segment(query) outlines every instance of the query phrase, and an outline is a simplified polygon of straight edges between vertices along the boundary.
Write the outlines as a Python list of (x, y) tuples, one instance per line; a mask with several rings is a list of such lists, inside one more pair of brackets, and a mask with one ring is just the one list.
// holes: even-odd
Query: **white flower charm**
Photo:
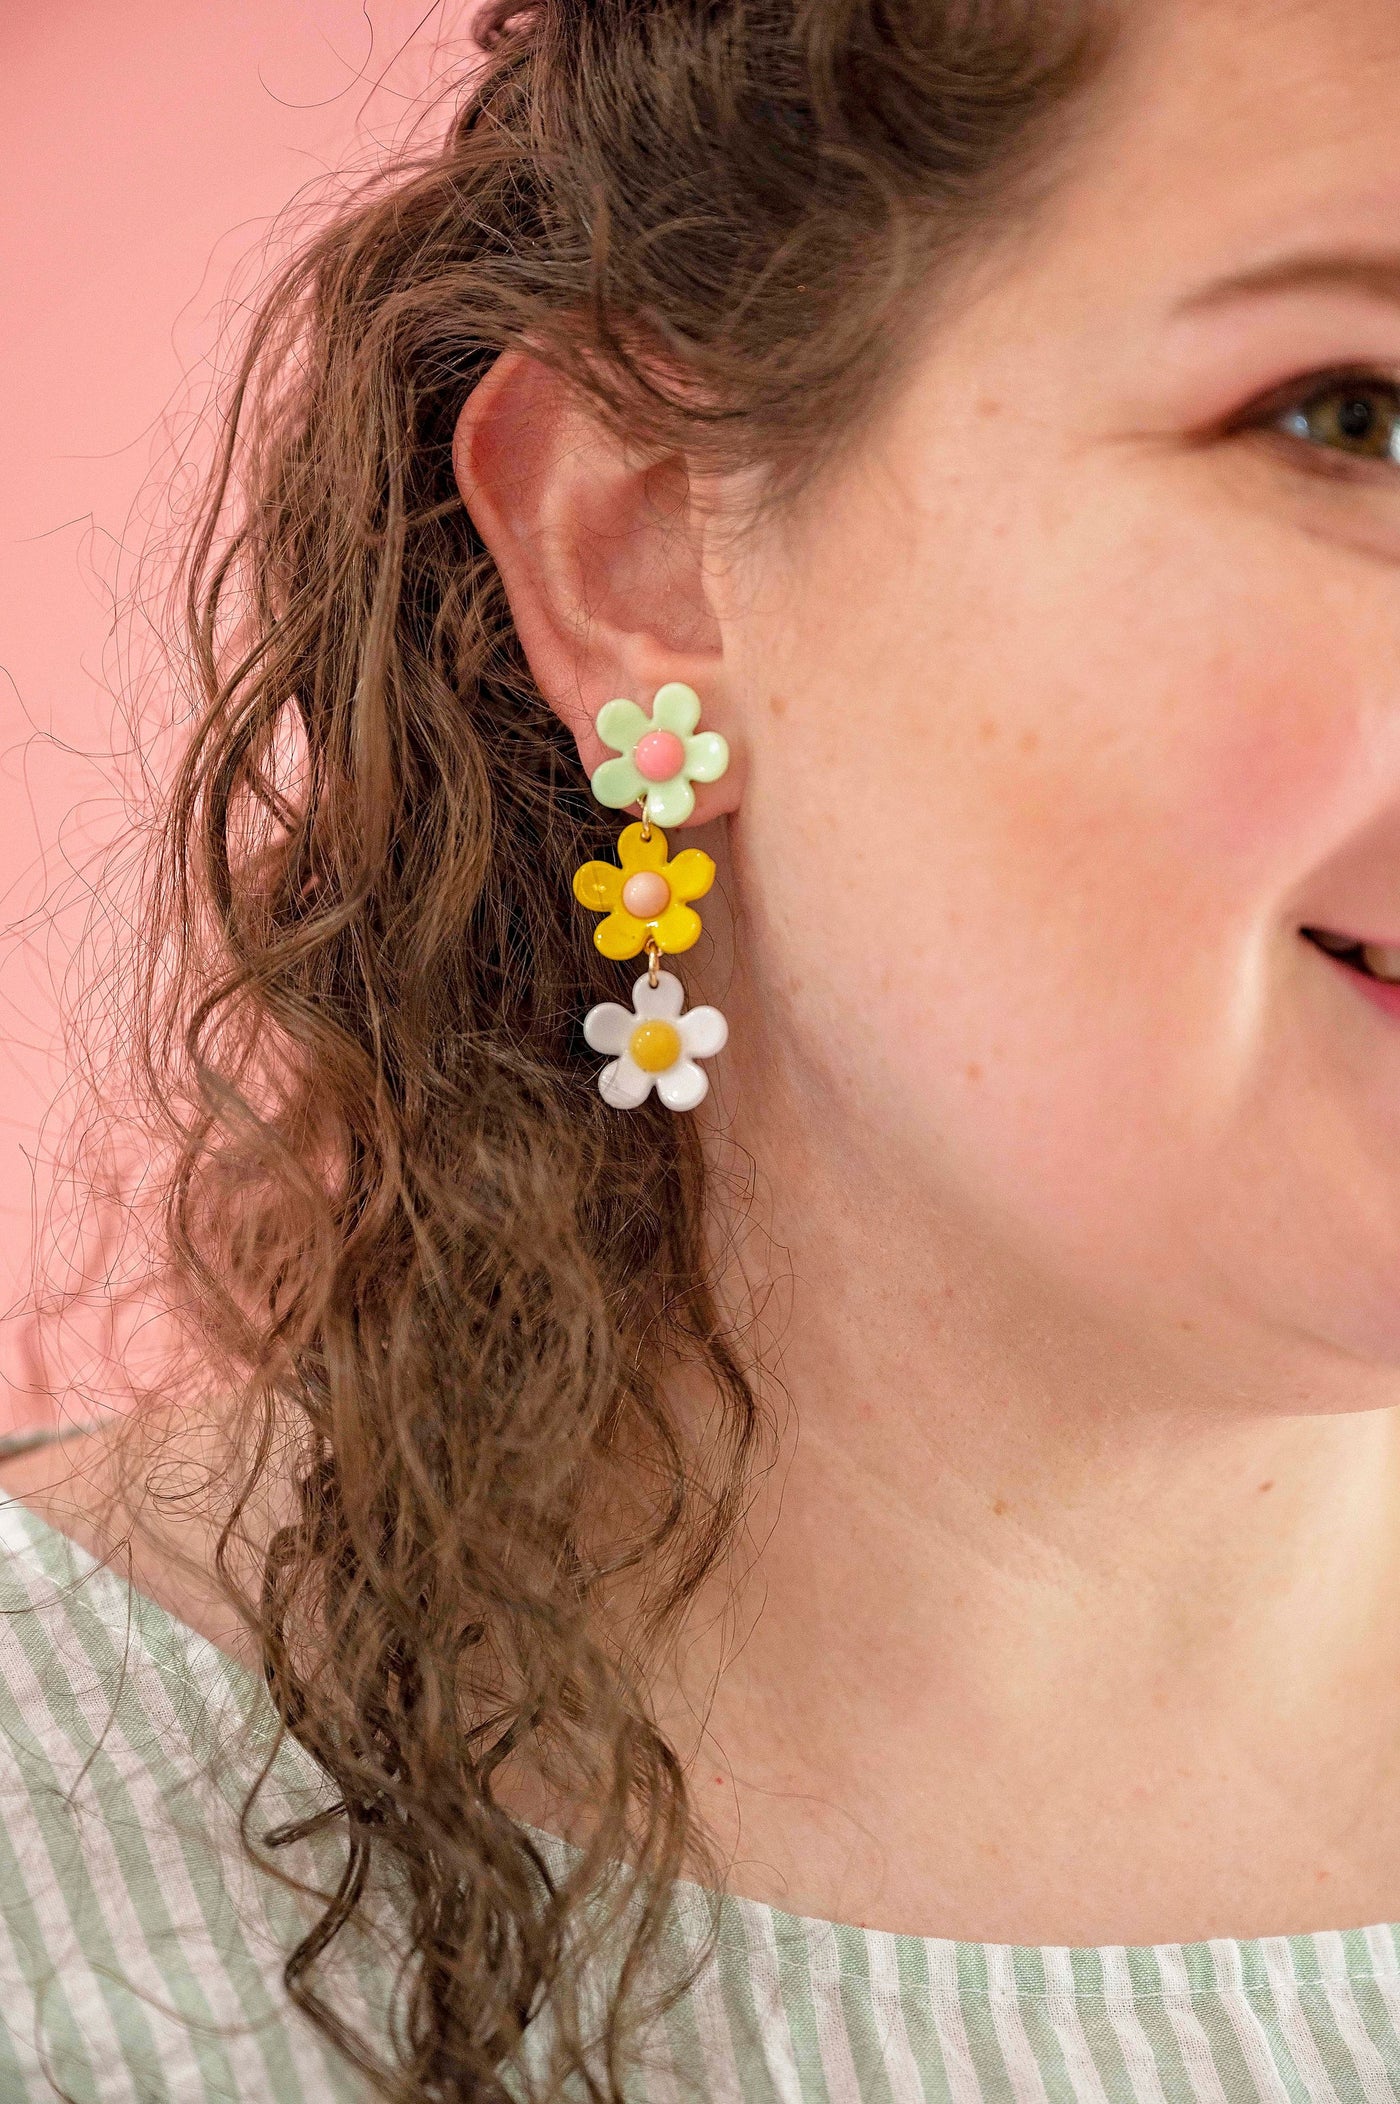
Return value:
[(584, 1021), (584, 1037), (595, 1051), (614, 1055), (597, 1077), (602, 1098), (614, 1108), (631, 1109), (643, 1103), (654, 1086), (661, 1101), (674, 1112), (695, 1109), (705, 1098), (710, 1082), (697, 1060), (720, 1052), (727, 1039), (727, 1022), (718, 1009), (705, 1005), (683, 1013), (684, 991), (677, 977), (662, 970), (653, 989), (645, 974), (634, 983), (632, 1013), (615, 1001), (592, 1007)]

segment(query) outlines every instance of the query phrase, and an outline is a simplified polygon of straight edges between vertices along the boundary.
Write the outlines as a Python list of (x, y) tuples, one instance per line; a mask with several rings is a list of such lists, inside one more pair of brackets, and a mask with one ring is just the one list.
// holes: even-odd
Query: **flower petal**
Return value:
[(609, 914), (595, 929), (594, 937), (595, 945), (602, 955), (614, 960), (625, 960), (637, 956), (645, 946), (648, 926), (620, 906)]
[(691, 848), (682, 851), (669, 863), (666, 872), (674, 900), (691, 901), (704, 895), (710, 888), (715, 878), (715, 864), (712, 858), (703, 851)]
[(691, 1110), (704, 1100), (709, 1088), (708, 1078), (703, 1069), (690, 1060), (683, 1058), (656, 1077), (657, 1095), (670, 1110), (679, 1112)]
[(684, 772), (690, 780), (708, 784), (717, 780), (726, 772), (729, 761), (729, 749), (726, 740), (718, 733), (706, 732), (687, 738)]
[(654, 696), (652, 711), (652, 723), (657, 727), (669, 730), (682, 739), (688, 738), (695, 730), (701, 716), (701, 702), (695, 690), (686, 683), (674, 681), (663, 685)]
[(663, 970), (658, 973), (658, 983), (653, 989), (648, 982), (648, 975), (644, 975), (636, 981), (633, 991), (633, 1005), (636, 1017), (674, 1019), (680, 1016), (684, 1003), (684, 992), (680, 979)]
[(638, 821), (626, 827), (618, 839), (618, 852), (623, 872), (629, 874), (639, 870), (664, 870), (667, 862), (667, 841), (657, 826), (653, 825), (649, 839), (643, 839), (643, 825)]
[(692, 1059), (711, 1056), (719, 1052), (727, 1042), (728, 1028), (726, 1019), (717, 1008), (710, 1006), (699, 1006), (678, 1017), (676, 1024), (685, 1054)]
[(590, 784), (594, 797), (607, 808), (620, 809), (640, 798), (648, 786), (629, 756), (602, 762), (591, 777)]
[(574, 875), (573, 884), (574, 893), (579, 902), (592, 910), (603, 911), (616, 907), (620, 899), (624, 872), (612, 865), (598, 861), (592, 861), (580, 867)]
[(643, 1102), (649, 1094), (656, 1077), (643, 1071), (628, 1055), (624, 1054), (604, 1067), (598, 1077), (599, 1092), (611, 1107), (622, 1109), (634, 1108)]
[(586, 1042), (594, 1051), (611, 1054), (619, 1054), (625, 1050), (635, 1024), (635, 1013), (614, 1002), (605, 1002), (590, 1009), (584, 1019), (583, 1029)]
[(595, 728), (601, 741), (618, 753), (630, 754), (637, 741), (652, 727), (648, 716), (636, 703), (628, 699), (616, 699), (604, 704), (595, 721)]
[(661, 784), (645, 784), (646, 808), (653, 826), (671, 826), (683, 823), (692, 815), (694, 808), (694, 793), (684, 775), (678, 775)]
[(677, 954), (692, 947), (701, 933), (701, 920), (691, 907), (674, 900), (652, 924), (658, 948), (664, 953)]

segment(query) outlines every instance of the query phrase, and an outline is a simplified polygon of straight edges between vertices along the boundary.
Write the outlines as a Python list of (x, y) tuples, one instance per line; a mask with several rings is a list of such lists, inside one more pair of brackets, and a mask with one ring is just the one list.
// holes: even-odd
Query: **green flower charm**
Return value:
[(725, 739), (717, 733), (695, 731), (702, 711), (699, 696), (687, 683), (669, 682), (656, 691), (650, 717), (631, 699), (614, 699), (602, 706), (595, 723), (600, 740), (620, 756), (603, 762), (591, 776), (591, 790), (601, 804), (615, 810), (640, 802), (646, 819), (664, 828), (681, 824), (692, 816), (695, 800), (691, 782), (710, 783), (719, 779), (728, 767), (729, 753)]

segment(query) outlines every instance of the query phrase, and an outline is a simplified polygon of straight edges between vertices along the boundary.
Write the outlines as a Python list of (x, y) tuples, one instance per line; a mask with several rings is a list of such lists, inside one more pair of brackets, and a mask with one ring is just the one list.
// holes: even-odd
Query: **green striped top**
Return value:
[[(63, 2096), (84, 2104), (361, 2099), (366, 2086), (287, 2002), (279, 1969), (305, 1918), (300, 1896), (245, 1863), (234, 1828), (251, 1760), (272, 1741), (272, 1705), (258, 1680), (20, 1506), (0, 1506), (0, 2101)], [(805, 1919), (732, 1895), (722, 1902), (719, 1946), (696, 1986), (655, 2029), (628, 2093), (639, 2104), (680, 2104), (688, 2098), (792, 2104), (1383, 2104), (1400, 2096), (1400, 1930), (1393, 1926), (1155, 1947), (1035, 1948), (972, 1944)], [(373, 2031), (385, 2023), (396, 1931), (386, 1904), (336, 1964), (334, 1994), (348, 2021)], [(326, 1801), (324, 1781), (298, 1746), (282, 1746), (260, 1820), (268, 1826)], [(677, 1886), (668, 1932), (679, 1950), (698, 1950), (709, 1916), (697, 1886)], [(327, 1875), (326, 1839), (289, 1850), (288, 1869), (309, 1879)], [(562, 1840), (535, 1836), (555, 1868), (572, 1854)]]

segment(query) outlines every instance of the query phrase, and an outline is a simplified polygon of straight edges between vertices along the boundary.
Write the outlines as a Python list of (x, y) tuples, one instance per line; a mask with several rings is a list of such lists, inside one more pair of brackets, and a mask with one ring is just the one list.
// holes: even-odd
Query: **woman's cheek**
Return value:
[[(1181, 662), (1160, 706), (1139, 688), (1133, 717), (1110, 728), (1091, 693), (1047, 673), (1011, 707), (988, 686), (963, 735), (932, 737), (913, 775), (891, 782), (881, 768), (848, 762), (839, 803), (818, 798), (816, 778), (792, 777), (792, 820), (775, 831), (754, 887), (763, 904), (765, 968), (791, 1022), (788, 1042), (839, 1121), (893, 1142), (909, 1162), (1010, 1224), (1049, 1261), (1083, 1267), (1157, 1262), (1164, 1222), (1208, 1168), (1199, 1151), (1239, 1073), (1233, 1002), (1251, 932), (1295, 871), (1293, 824), (1306, 807), (1307, 774), (1277, 730), (1267, 681), (1250, 710), (1216, 711), (1219, 694), (1200, 668)], [(1195, 708), (1175, 716), (1168, 707), (1194, 672)]]
[(1053, 1119), (1082, 1076), (1111, 1095), (1133, 1042), (1136, 1100), (1178, 1118), (1222, 1034), (1236, 1034), (1235, 1000), (1246, 951), (1365, 812), (1364, 700), (1387, 656), (1374, 578), (1217, 480), (1208, 458), (1159, 469), (1113, 461), (1077, 470), (1014, 445), (976, 508), (922, 499), (896, 509), (884, 488), (867, 518), (854, 501), (833, 509), (841, 529), (802, 552), (778, 631), (763, 636), (750, 686), (786, 697), (756, 723), (749, 894), (773, 963), (804, 989), (812, 1010), (800, 1018), (818, 1062), (832, 1058), (852, 1027), (867, 1050), (847, 1071), (881, 1076), (931, 1119), (963, 1116), (968, 1091), (1001, 1070), (1016, 1100)]
[(1214, 873), (1221, 910), (1230, 918), (1276, 907), (1364, 815), (1378, 788), (1366, 730), (1365, 669), (1350, 662), (1350, 653), (1302, 625), (1284, 637), (1276, 626), (1200, 667), (1191, 686), (1189, 713), (1173, 707), (1180, 728), (1164, 741), (1155, 798), (1174, 825), (1182, 863)]

